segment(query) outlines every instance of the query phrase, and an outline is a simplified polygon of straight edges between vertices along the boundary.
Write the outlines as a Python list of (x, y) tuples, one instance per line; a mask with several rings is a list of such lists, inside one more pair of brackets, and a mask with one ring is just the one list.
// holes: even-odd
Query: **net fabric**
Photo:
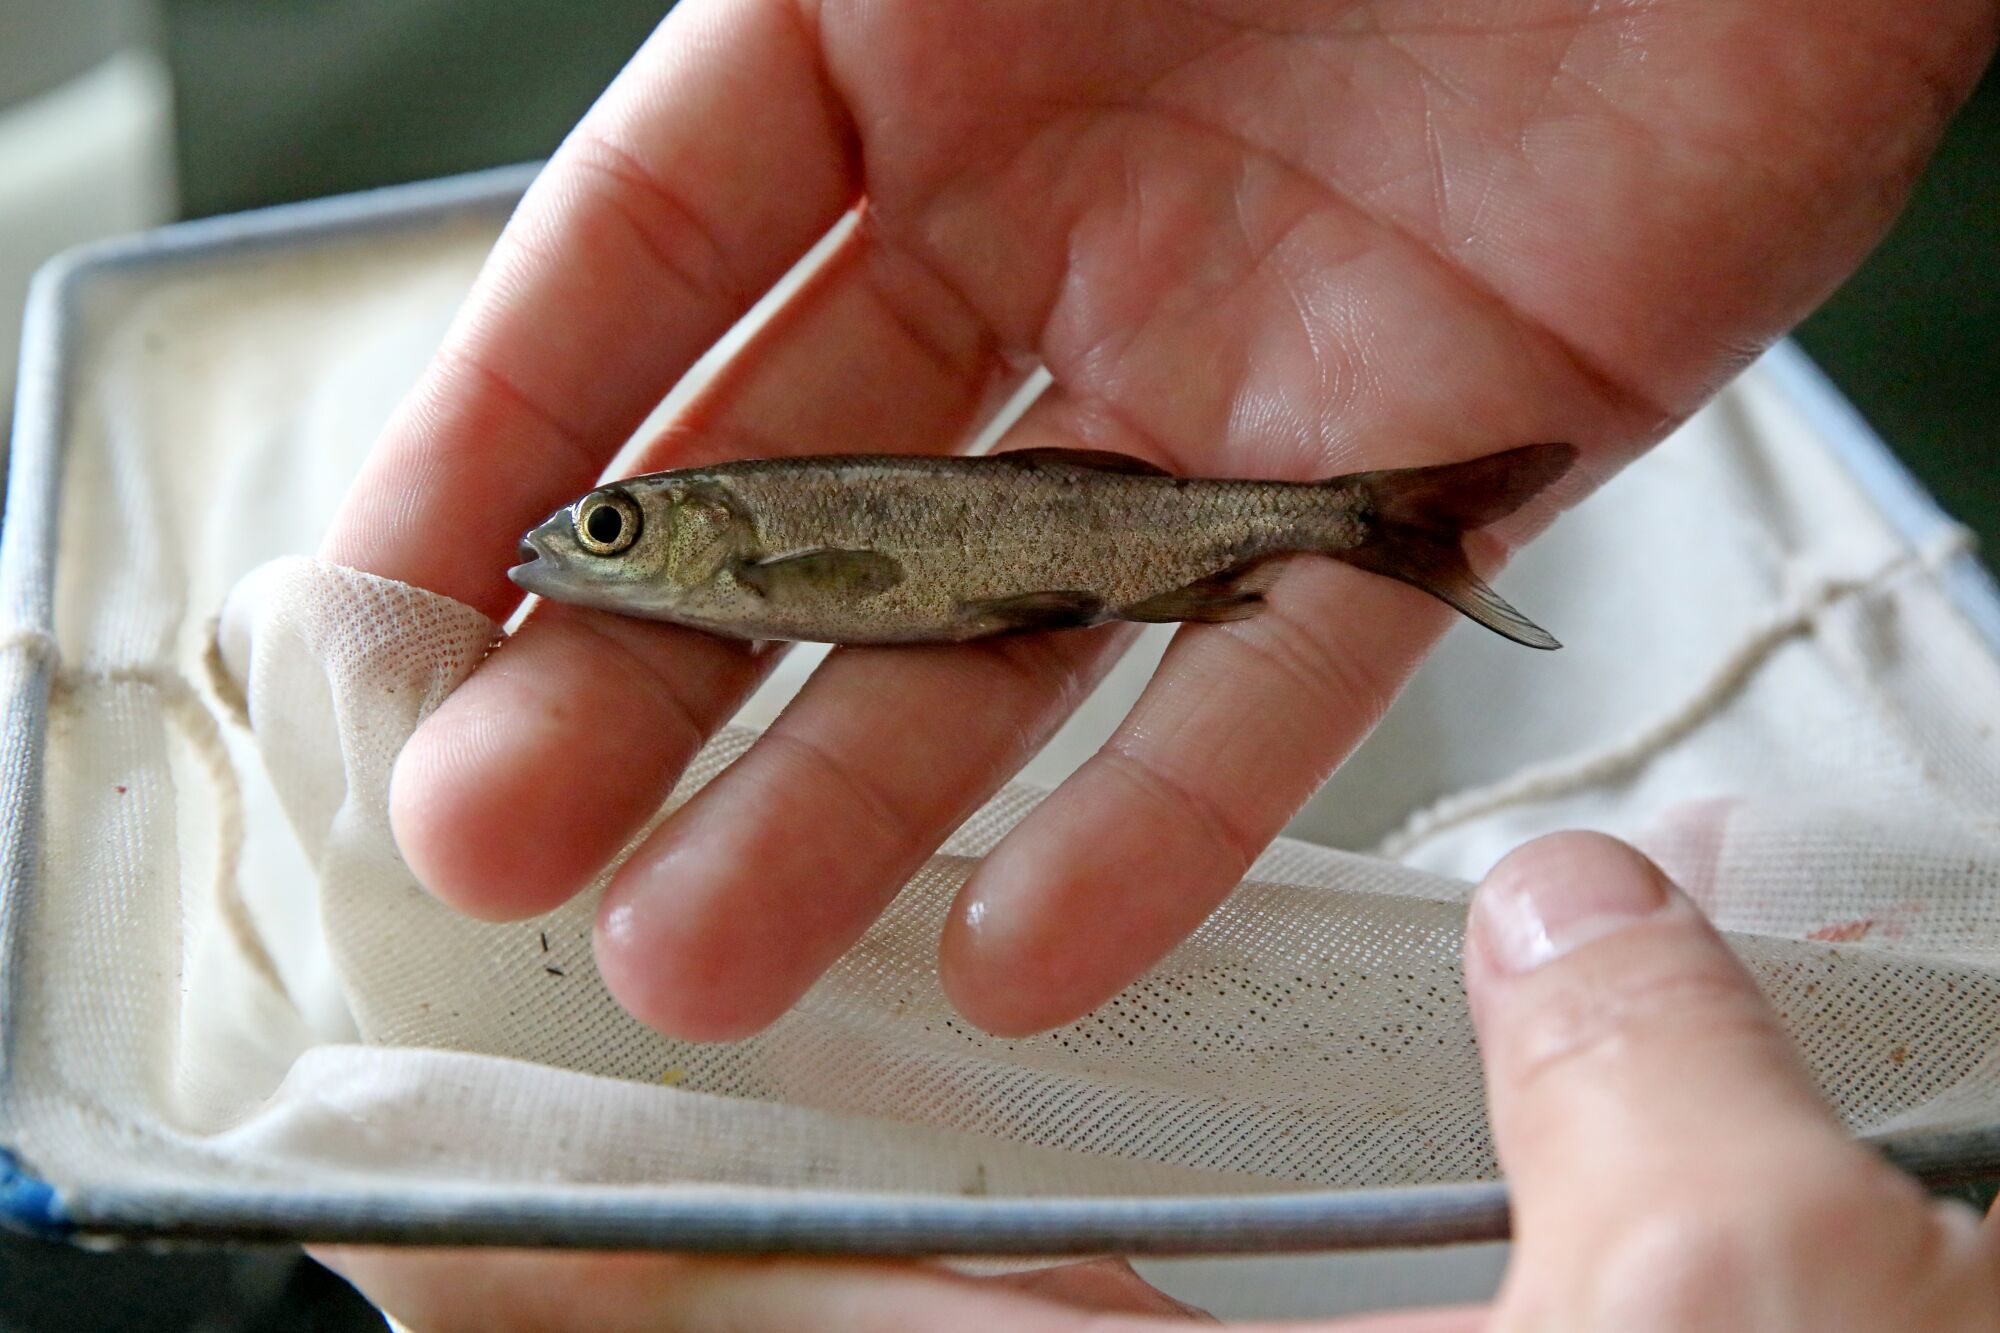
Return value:
[[(1950, 1122), (2000, 1113), (2000, 849), (1995, 846), (2000, 670), (1941, 590), (1933, 551), (1910, 551), (1757, 370), (1516, 560), (1502, 586), (1571, 644), (1549, 657), (1455, 630), (1381, 727), (1195, 936), (1150, 975), (1086, 1020), (1027, 1042), (988, 1039), (950, 1013), (931, 970), (942, 910), (977, 858), (1110, 729), (1166, 642), (1154, 630), (1015, 787), (978, 812), (796, 1011), (752, 1041), (696, 1046), (652, 1034), (616, 1009), (590, 969), (591, 894), (541, 920), (496, 927), (453, 916), (411, 883), (387, 833), (383, 799), (392, 755), (421, 715), (478, 663), (497, 627), (447, 599), (304, 559), (367, 444), (440, 335), (492, 234), (464, 225), (251, 257), (115, 283), (83, 336), (60, 528), (57, 643), (5, 640), (9, 671), (39, 652), (58, 657), (42, 809), (42, 871), (14, 981), (7, 1139), (57, 1184), (247, 1181), (340, 1190), (414, 1179), (536, 1188), (811, 1189), (973, 1194), (1162, 1194), (1459, 1180), (1494, 1172), (1456, 962), (1466, 886), (1512, 845), (1555, 827), (1603, 827), (1651, 850), (1731, 932), (1842, 1115), (1859, 1130)], [(697, 762), (676, 799), (723, 767), (812, 664), (803, 652)]]

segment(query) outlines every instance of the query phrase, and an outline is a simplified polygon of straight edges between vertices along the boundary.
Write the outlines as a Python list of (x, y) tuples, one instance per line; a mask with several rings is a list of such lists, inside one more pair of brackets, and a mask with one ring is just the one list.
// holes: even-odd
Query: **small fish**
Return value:
[(1256, 613), (1283, 556), (1314, 552), (1417, 586), (1506, 638), (1540, 649), (1560, 645), (1475, 577), (1461, 548), (1461, 535), (1505, 517), (1563, 475), (1576, 458), (1570, 445), (1538, 443), (1458, 464), (1360, 473), (1309, 483), (1183, 478), (1122, 454), (1072, 449), (1027, 449), (978, 457), (846, 456), (752, 460), (633, 477), (596, 488), (526, 534), (511, 579), (542, 597), (747, 639), (873, 644), (964, 641), (1001, 633), (1087, 626), (1109, 621), (1231, 621)]

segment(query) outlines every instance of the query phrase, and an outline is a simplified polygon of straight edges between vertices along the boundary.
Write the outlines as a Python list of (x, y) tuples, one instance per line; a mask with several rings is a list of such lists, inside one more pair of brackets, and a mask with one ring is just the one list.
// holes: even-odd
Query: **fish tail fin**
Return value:
[(1367, 535), (1360, 544), (1327, 553), (1355, 566), (1416, 586), (1505, 638), (1538, 649), (1559, 649), (1560, 643), (1503, 599), (1474, 574), (1461, 543), (1464, 535), (1508, 516), (1563, 476), (1576, 460), (1576, 450), (1568, 444), (1533, 444), (1457, 464), (1372, 472), (1338, 479), (1326, 484), (1363, 488), (1370, 517)]

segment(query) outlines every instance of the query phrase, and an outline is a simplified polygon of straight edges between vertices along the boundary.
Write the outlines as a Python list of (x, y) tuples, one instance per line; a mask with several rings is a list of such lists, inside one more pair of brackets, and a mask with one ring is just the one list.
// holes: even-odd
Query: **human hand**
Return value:
[[(651, 469), (747, 454), (946, 450), (960, 443), (1024, 361), (1046, 363), (1055, 381), (1008, 441), (1122, 449), (1191, 473), (1299, 478), (1471, 457), (1530, 440), (1573, 440), (1584, 452), (1568, 501), (1651, 443), (1830, 289), (1886, 225), (1994, 39), (1989, 0), (1494, 5), (1282, 0), (963, 0), (686, 0), (565, 143), (521, 206), (442, 351), (373, 456), (324, 549), (331, 559), (447, 593), (502, 619), (517, 603), (505, 573), (521, 532), (587, 487), (667, 387), (844, 212), (865, 197), (866, 220), (813, 289), (641, 461)], [(940, 964), (952, 1002), (987, 1030), (1018, 1035), (1074, 1018), (1117, 992), (1199, 922), (1386, 708), (1449, 615), (1416, 592), (1326, 561), (1299, 561), (1250, 620), (1184, 629), (1118, 734), (988, 857), (949, 915)], [(837, 650), (751, 751), (641, 845), (607, 892), (596, 943), (602, 977), (640, 1019), (684, 1038), (738, 1038), (775, 1019), (847, 948), (945, 835), (1025, 762), (1130, 640), (1110, 627), (958, 647)], [(690, 756), (753, 688), (771, 655), (667, 626), (546, 604), (420, 730), (399, 761), (391, 798), (395, 835), (417, 877), (444, 900), (484, 918), (536, 915), (585, 886), (653, 813)]]
[[(1465, 974), (1485, 1066), (1496, 1149), (1512, 1190), (1515, 1247), (1508, 1275), (1492, 1307), (1377, 1316), (1315, 1327), (1334, 1333), (1658, 1330), (1971, 1330), (2000, 1328), (2000, 1217), (1980, 1222), (1963, 1204), (1939, 1205), (1846, 1134), (1819, 1098), (1771, 1010), (1700, 913), (1643, 858), (1610, 838), (1572, 833), (1538, 841), (1501, 863), (1474, 899)], [(847, 1330), (956, 1328), (1089, 1333), (1180, 1327), (1185, 1317), (1122, 1265), (1070, 1267), (983, 1283), (912, 1265), (337, 1251), (323, 1256), (419, 1333), (526, 1328)]]

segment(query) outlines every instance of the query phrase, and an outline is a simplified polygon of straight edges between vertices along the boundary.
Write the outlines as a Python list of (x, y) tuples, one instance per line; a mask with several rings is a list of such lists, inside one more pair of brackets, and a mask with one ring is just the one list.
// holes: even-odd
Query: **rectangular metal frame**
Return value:
[[(0, 1224), (46, 1236), (91, 1241), (358, 1242), (784, 1253), (917, 1254), (1217, 1253), (1412, 1246), (1502, 1238), (1509, 1224), (1504, 1184), (1484, 1181), (1410, 1188), (1291, 1192), (1228, 1197), (1003, 1199), (742, 1192), (725, 1199), (694, 1199), (665, 1189), (625, 1188), (568, 1197), (482, 1186), (363, 1192), (217, 1186), (197, 1189), (60, 1188), (0, 1145)], [(436, 225), (471, 216), (504, 218), (534, 175), (530, 165), (189, 223), (79, 250), (53, 261), (37, 278), (27, 312), (4, 524), (0, 529), (0, 647), (13, 647), (25, 666), (11, 677), (0, 671), (0, 726), (27, 739), (0, 773), (0, 1141), (9, 1128), (12, 987), (23, 917), (35, 901), (43, 751), (49, 686), (56, 658), (52, 612), (57, 518), (81, 308), (92, 288), (114, 275)], [(1762, 361), (1914, 549), (1922, 549), (1955, 527), (1801, 350), (1787, 341)], [(1873, 1139), (1888, 1157), (1934, 1187), (2000, 1177), (2000, 1124)], [(1962, 553), (1943, 572), (1954, 601), (2000, 657), (2000, 593), (1981, 562)]]

